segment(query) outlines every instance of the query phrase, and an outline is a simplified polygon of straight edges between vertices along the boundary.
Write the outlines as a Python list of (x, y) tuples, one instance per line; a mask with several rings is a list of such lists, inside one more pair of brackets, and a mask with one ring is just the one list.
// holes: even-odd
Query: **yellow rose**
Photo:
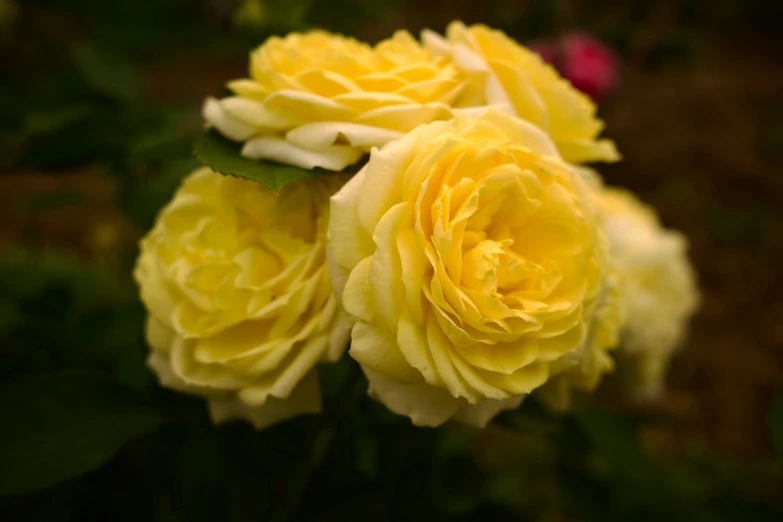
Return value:
[(607, 283), (601, 296), (592, 303), (592, 308), (588, 313), (591, 318), (584, 343), (577, 350), (553, 362), (550, 368), (550, 379), (537, 391), (538, 397), (554, 409), (565, 410), (571, 406), (571, 395), (573, 390), (593, 391), (601, 381), (603, 375), (614, 370), (615, 363), (608, 351), (618, 347), (620, 330), (625, 321), (625, 311), (620, 300), (620, 282), (615, 269), (611, 270), (607, 277)]
[(369, 380), (371, 394), (396, 413), (410, 416), (415, 425), (439, 425), (451, 417), (484, 426), (498, 411), (518, 405), (523, 396), (545, 383), (552, 363), (582, 348), (590, 321), (589, 312), (604, 289), (609, 253), (582, 178), (560, 158), (550, 139), (537, 127), (496, 109), (457, 111), (453, 120), (422, 125), (401, 139), (372, 152), (367, 165), (333, 197), (330, 224), (330, 271), (335, 289), (354, 324), (350, 354), (361, 365)]
[(158, 217), (155, 226), (143, 240), (134, 275), (140, 287), (142, 299), (148, 311), (147, 340), (153, 350), (148, 361), (163, 386), (205, 396), (214, 422), (243, 417), (259, 428), (296, 415), (320, 410), (320, 391), (314, 366), (318, 361), (338, 359), (347, 345), (348, 329), (332, 291), (325, 265), (329, 197), (339, 188), (344, 176), (319, 177), (288, 184), (277, 195), (255, 182), (224, 176), (203, 167), (190, 175)]
[(352, 39), (319, 31), (304, 34), (292, 33), (284, 38), (272, 37), (251, 54), (250, 78), (229, 82), (228, 87), (236, 95), (218, 100), (208, 99), (203, 110), (207, 123), (229, 138), (245, 143), (241, 154), (254, 159), (268, 159), (305, 168), (318, 167), (338, 171), (355, 162), (372, 148), (398, 138), (420, 124), (450, 117), (450, 105), (461, 89), (456, 70), (445, 58), (435, 58), (406, 32), (402, 31), (373, 47)]
[(663, 229), (655, 212), (626, 191), (612, 188), (604, 188), (598, 191), (599, 207), (605, 221), (605, 230), (610, 242), (612, 258), (621, 279), (621, 300), (627, 320), (621, 332), (621, 347), (616, 353), (618, 365), (617, 377), (630, 393), (638, 397), (651, 398), (660, 393), (663, 387), (670, 358), (683, 339), (689, 319), (698, 306), (699, 298), (693, 270), (687, 258), (687, 241), (679, 232)]
[(596, 107), (589, 97), (580, 92), (558, 74), (554, 68), (542, 61), (538, 55), (522, 46), (501, 32), (482, 25), (466, 26), (457, 20), (449, 25), (446, 39), (427, 29), (421, 34), (425, 47), (437, 56), (452, 56), (455, 65), (471, 80), (457, 104), (461, 106), (495, 105), (506, 108), (518, 116), (544, 129), (549, 134), (565, 161), (576, 163), (595, 161), (616, 161), (620, 157), (612, 141), (597, 138), (603, 128), (603, 122), (596, 117)]

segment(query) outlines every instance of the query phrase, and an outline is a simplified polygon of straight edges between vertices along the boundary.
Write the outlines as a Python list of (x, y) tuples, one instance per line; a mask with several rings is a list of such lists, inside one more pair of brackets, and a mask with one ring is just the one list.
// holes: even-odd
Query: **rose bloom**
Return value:
[(547, 40), (531, 43), (529, 48), (539, 54), (546, 63), (553, 64), (568, 81), (576, 88), (595, 99), (600, 99), (616, 89), (619, 81), (620, 60), (614, 52), (591, 35), (577, 32), (569, 34), (557, 41)]
[(584, 353), (591, 311), (604, 290), (609, 251), (582, 178), (560, 158), (556, 148), (541, 129), (496, 109), (458, 111), (454, 120), (423, 125), (401, 139), (372, 152), (367, 165), (333, 197), (330, 224), (330, 271), (337, 292), (353, 323), (350, 355), (361, 365), (369, 381), (370, 393), (394, 412), (409, 416), (416, 425), (436, 426), (452, 418), (483, 426), (500, 410), (517, 406), (524, 396), (547, 381), (552, 363), (577, 350)]
[(420, 124), (450, 117), (450, 106), (462, 87), (456, 70), (447, 58), (435, 58), (406, 32), (402, 31), (373, 47), (352, 39), (319, 31), (304, 34), (292, 33), (284, 38), (272, 37), (252, 53), (250, 63), (250, 78), (229, 82), (228, 87), (235, 95), (219, 100), (211, 98), (206, 101), (203, 112), (207, 123), (232, 140), (245, 143), (241, 153), (248, 158), (266, 159), (306, 168), (318, 167), (338, 171), (355, 162), (372, 148), (398, 138)]
[(467, 26), (456, 21), (449, 25), (445, 38), (427, 29), (421, 34), (425, 47), (437, 56), (451, 56), (456, 66), (469, 78), (470, 82), (456, 103), (463, 107), (493, 105), (507, 108), (520, 117), (538, 126), (548, 133), (564, 159), (572, 163), (596, 161), (616, 161), (620, 157), (612, 141), (597, 138), (604, 126), (602, 121), (596, 117), (596, 107), (589, 97), (575, 89), (570, 83), (562, 78), (553, 67), (543, 62), (538, 55), (522, 46), (501, 32), (482, 25)]
[(586, 341), (577, 349), (552, 363), (550, 367), (550, 378), (540, 389), (536, 390), (537, 396), (550, 407), (557, 410), (566, 410), (570, 407), (573, 391), (591, 392), (597, 388), (605, 374), (614, 371), (615, 363), (609, 351), (618, 347), (620, 328), (625, 324), (625, 311), (620, 300), (621, 286), (616, 269), (611, 269), (607, 277), (607, 283), (599, 299), (593, 302), (589, 314), (591, 318), (588, 328)]
[(605, 229), (610, 242), (612, 254), (621, 282), (621, 300), (627, 320), (621, 332), (621, 345), (616, 354), (618, 364), (617, 379), (631, 395), (640, 398), (652, 398), (660, 394), (665, 383), (665, 376), (672, 354), (681, 344), (685, 335), (689, 319), (698, 307), (699, 299), (694, 272), (687, 257), (687, 241), (679, 232), (663, 229), (655, 212), (628, 192), (613, 188), (604, 188), (598, 192), (599, 207), (605, 221)]
[(315, 363), (339, 359), (347, 344), (348, 332), (329, 281), (325, 263), (329, 197), (339, 188), (344, 176), (318, 177), (285, 185), (279, 195), (252, 181), (220, 175), (204, 167), (187, 177), (169, 204), (160, 212), (154, 227), (140, 243), (141, 251), (134, 273), (148, 314), (146, 336), (152, 351), (148, 361), (163, 386), (206, 397), (213, 422), (243, 417), (259, 428), (302, 413), (319, 412), (321, 401)]

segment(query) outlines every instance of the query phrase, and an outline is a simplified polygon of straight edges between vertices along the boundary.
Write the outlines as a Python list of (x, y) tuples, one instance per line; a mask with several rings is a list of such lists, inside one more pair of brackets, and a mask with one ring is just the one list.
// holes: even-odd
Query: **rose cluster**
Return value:
[(260, 428), (299, 414), (317, 412), (322, 404), (316, 364), (339, 359), (347, 348), (366, 376), (371, 396), (418, 425), (437, 426), (451, 418), (482, 427), (501, 410), (515, 408), (530, 393), (557, 407), (566, 407), (574, 390), (592, 391), (614, 369), (630, 394), (651, 396), (662, 388), (666, 365), (680, 342), (698, 298), (683, 236), (663, 229), (652, 211), (625, 192), (608, 187), (582, 163), (620, 159), (613, 142), (599, 137), (603, 127), (593, 103), (534, 53), (497, 30), (453, 22), (444, 36), (425, 30), (419, 41), (403, 30), (374, 46), (321, 31), (271, 38), (251, 53), (249, 77), (228, 83), (231, 96), (207, 99), (203, 113), (209, 132), (236, 143), (236, 162), (296, 172), (283, 187), (225, 175), (219, 166), (208, 164), (187, 177), (141, 244), (135, 274), (148, 315), (149, 364), (163, 386), (205, 397), (214, 422), (242, 417)]

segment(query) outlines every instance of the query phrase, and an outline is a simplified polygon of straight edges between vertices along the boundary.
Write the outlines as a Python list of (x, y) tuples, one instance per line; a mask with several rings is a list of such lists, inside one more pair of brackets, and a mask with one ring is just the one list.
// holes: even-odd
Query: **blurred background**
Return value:
[[(699, 0), (415, 0), (0, 0), (0, 519), (40, 521), (93, 520), (197, 521), (368, 520), (524, 520), (561, 522), (675, 520), (756, 521), (783, 520), (783, 280), (783, 75), (782, 2)], [(190, 149), (201, 128), (200, 105), (205, 96), (223, 94), (225, 81), (246, 75), (247, 52), (270, 35), (319, 27), (377, 42), (398, 28), (443, 30), (451, 19), (489, 24), (536, 48), (579, 88), (598, 100), (600, 113), (625, 160), (599, 169), (609, 183), (628, 187), (659, 211), (665, 226), (681, 229), (689, 238), (704, 300), (686, 347), (674, 361), (666, 396), (648, 404), (624, 404), (605, 391), (567, 415), (554, 415), (531, 401), (483, 431), (450, 425), (437, 430), (417, 429), (366, 398), (349, 377), (357, 371), (350, 360), (323, 371), (327, 390), (326, 415), (295, 420), (259, 434), (241, 423), (211, 428), (201, 401), (160, 390), (144, 364), (143, 311), (130, 275), (139, 240), (186, 173), (197, 166)], [(47, 412), (47, 397), (59, 396), (70, 406)]]

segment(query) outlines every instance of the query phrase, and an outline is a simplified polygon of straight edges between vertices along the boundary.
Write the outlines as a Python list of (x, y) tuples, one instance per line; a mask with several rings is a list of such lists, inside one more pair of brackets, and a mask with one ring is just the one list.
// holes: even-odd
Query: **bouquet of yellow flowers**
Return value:
[(369, 395), (419, 426), (437, 426), (450, 419), (484, 427), (499, 411), (515, 408), (531, 393), (554, 407), (567, 408), (573, 390), (593, 391), (606, 373), (615, 372), (625, 394), (650, 397), (661, 389), (668, 361), (680, 343), (698, 298), (683, 236), (663, 229), (653, 211), (627, 193), (607, 186), (584, 163), (617, 161), (620, 157), (612, 141), (599, 137), (603, 127), (593, 103), (532, 52), (497, 30), (453, 22), (444, 36), (424, 30), (419, 41), (403, 30), (375, 45), (320, 31), (270, 38), (250, 55), (249, 77), (228, 82), (230, 96), (205, 100), (203, 115), (207, 129), (196, 145), (196, 154), (205, 166), (188, 176), (142, 242), (135, 274), (147, 312), (148, 363), (163, 386), (205, 397), (213, 422), (242, 417), (258, 428), (322, 407), (317, 364), (341, 359), (346, 348), (367, 377)]

